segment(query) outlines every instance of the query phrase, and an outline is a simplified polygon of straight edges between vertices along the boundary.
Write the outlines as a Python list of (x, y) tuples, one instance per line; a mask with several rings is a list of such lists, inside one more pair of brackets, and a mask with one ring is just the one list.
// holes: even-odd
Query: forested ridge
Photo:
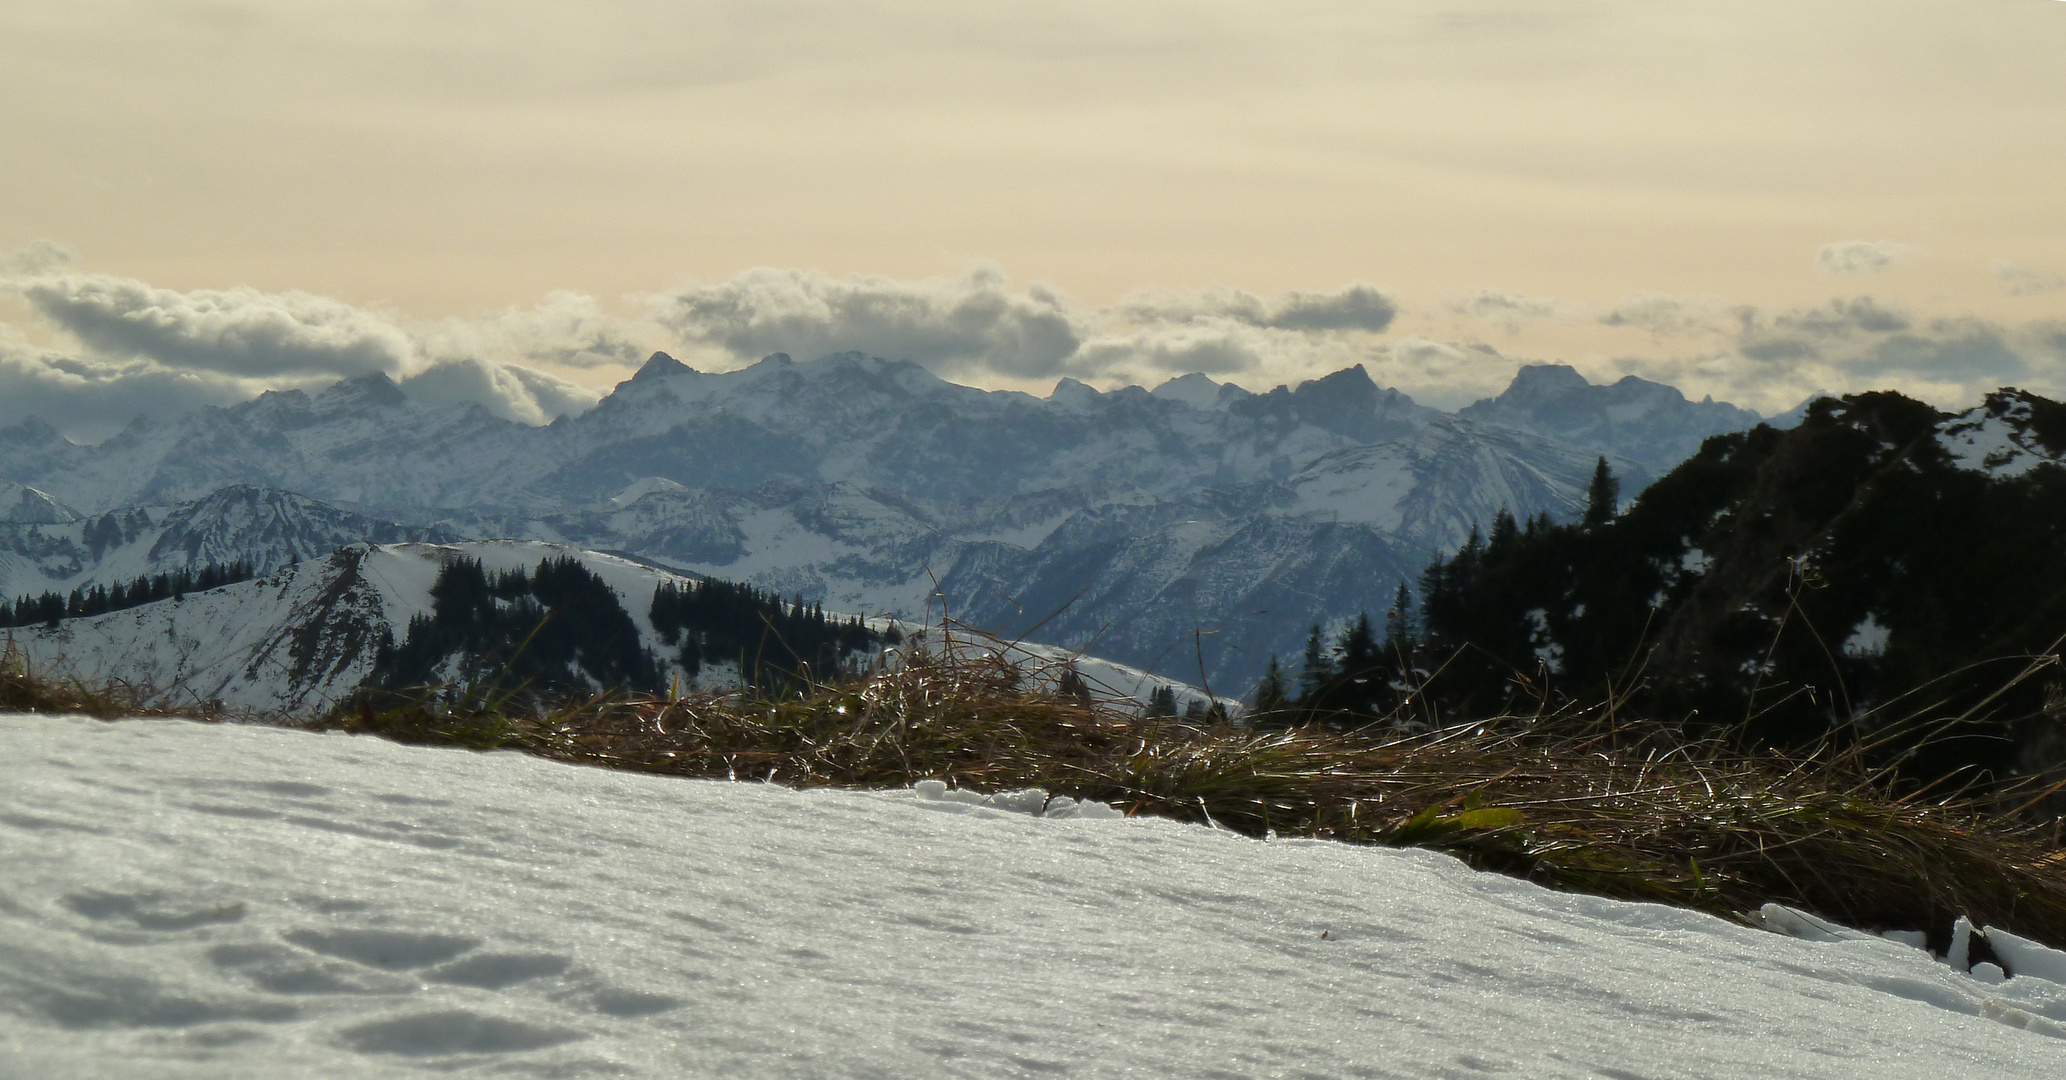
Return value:
[(66, 594), (48, 590), (38, 596), (20, 596), (10, 608), (0, 605), (0, 629), (41, 624), (54, 627), (63, 619), (89, 617), (168, 599), (179, 599), (188, 593), (205, 591), (250, 579), (254, 574), (248, 563), (237, 561), (226, 564), (208, 563), (197, 571), (185, 568), (155, 575), (140, 575), (131, 582), (75, 588)]
[[(2055, 671), (2003, 690), (2035, 657), (2055, 654), (2066, 628), (2066, 468), (2047, 460), (2017, 470), (1991, 471), (1956, 462), (1941, 438), (1950, 416), (1897, 393), (1872, 393), (1818, 401), (1799, 428), (1718, 435), (1623, 510), (1603, 460), (1587, 513), (1576, 523), (1499, 516), (1490, 529), (1397, 588), (1381, 626), (1366, 616), (1330, 638), (1315, 627), (1297, 672), (1275, 667), (1258, 688), (1258, 706), (1279, 717), (1386, 718), (1408, 724), (1557, 711), (1612, 701), (1622, 716), (1693, 737), (1723, 735), (1755, 745), (1801, 748), (1826, 740), (1892, 739), (1887, 751), (1921, 776), (2004, 775), (2048, 768), (2060, 739), (2061, 687)], [(2066, 449), (2066, 406), (2007, 390), (1988, 399), (1988, 416), (2016, 422), (2037, 444)], [(1920, 719), (1930, 729), (1897, 736), (1894, 728)]]

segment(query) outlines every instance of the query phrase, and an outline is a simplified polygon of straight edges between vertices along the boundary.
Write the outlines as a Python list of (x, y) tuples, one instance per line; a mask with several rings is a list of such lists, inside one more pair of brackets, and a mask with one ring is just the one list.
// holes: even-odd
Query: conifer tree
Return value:
[(1413, 625), (1411, 593), (1403, 579), (1398, 585), (1393, 602), (1385, 617), (1385, 636), (1383, 651), (1387, 659), (1394, 664), (1405, 664), (1418, 645)]
[(1618, 510), (1619, 481), (1614, 475), (1605, 457), (1600, 455), (1588, 493), (1588, 504), (1582, 523), (1588, 529), (1598, 528), (1613, 520)]
[(1300, 702), (1310, 702), (1326, 684), (1334, 678), (1335, 672), (1323, 646), (1320, 627), (1316, 624), (1311, 629), (1304, 653), (1304, 661), (1299, 680)]
[(1266, 722), (1272, 715), (1286, 710), (1290, 702), (1285, 678), (1277, 657), (1273, 653), (1268, 666), (1253, 695), (1254, 711), (1259, 720)]
[(1378, 645), (1368, 613), (1360, 613), (1356, 621), (1344, 630), (1337, 644), (1338, 670), (1345, 675), (1358, 675), (1364, 673), (1374, 665), (1379, 656)]
[(1502, 507), (1497, 513), (1492, 527), (1487, 550), (1488, 557), (1496, 557), (1504, 555), (1510, 551), (1519, 537), (1519, 528), (1514, 517), (1508, 509)]

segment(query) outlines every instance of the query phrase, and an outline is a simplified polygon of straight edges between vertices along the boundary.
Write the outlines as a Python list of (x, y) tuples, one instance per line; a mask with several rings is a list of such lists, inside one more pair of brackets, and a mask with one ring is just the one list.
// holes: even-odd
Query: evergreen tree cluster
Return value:
[(10, 608), (0, 604), (0, 629), (42, 624), (54, 628), (62, 619), (88, 617), (136, 607), (161, 600), (181, 598), (188, 593), (205, 591), (250, 579), (255, 575), (249, 564), (238, 561), (225, 564), (209, 563), (197, 571), (186, 568), (154, 575), (141, 575), (129, 583), (73, 589), (68, 595), (52, 591), (36, 596), (20, 596)]
[(1355, 720), (1392, 712), (1402, 689), (1412, 684), (1417, 645), (1411, 594), (1404, 582), (1399, 583), (1384, 622), (1384, 634), (1380, 638), (1367, 612), (1360, 615), (1328, 643), (1319, 624), (1311, 627), (1295, 685), (1288, 681), (1279, 661), (1273, 656), (1254, 694), (1254, 714), (1262, 726), (1279, 726), (1311, 719)]
[(743, 679), (757, 686), (772, 686), (808, 675), (825, 679), (849, 670), (853, 654), (872, 654), (883, 642), (883, 635), (869, 629), (860, 618), (828, 619), (820, 605), (794, 600), (785, 605), (780, 595), (743, 584), (705, 579), (682, 585), (669, 581), (656, 586), (649, 617), (665, 644), (679, 647), (679, 663), (693, 678), (705, 663), (735, 662)]
[(591, 688), (652, 691), (661, 689), (660, 668), (613, 589), (574, 557), (543, 558), (531, 574), (519, 569), (488, 574), (477, 559), (459, 558), (445, 564), (431, 590), (433, 611), (413, 617), (401, 645), (387, 644), (378, 651), (372, 682), (389, 690), (431, 685), (444, 678), (447, 661), (457, 657), (456, 675), (463, 680), (495, 679), (499, 686), (545, 692)]

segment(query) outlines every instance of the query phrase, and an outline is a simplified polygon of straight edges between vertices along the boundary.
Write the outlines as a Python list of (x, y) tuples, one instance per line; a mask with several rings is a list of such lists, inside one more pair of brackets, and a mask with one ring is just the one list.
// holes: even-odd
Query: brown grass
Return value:
[(34, 669), (9, 633), (0, 638), (0, 711), (84, 715), (105, 719), (158, 716), (208, 719), (201, 709), (175, 707), (168, 704), (164, 696), (149, 688), (123, 682), (89, 684), (76, 678), (62, 678)]

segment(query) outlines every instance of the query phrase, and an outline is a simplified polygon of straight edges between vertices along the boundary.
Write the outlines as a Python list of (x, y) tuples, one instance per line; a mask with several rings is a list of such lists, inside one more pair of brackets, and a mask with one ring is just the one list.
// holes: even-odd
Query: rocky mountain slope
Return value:
[(36, 490), (24, 488), (23, 505), (40, 495), (28, 514), (13, 520), (0, 520), (0, 598), (70, 589), (91, 584), (109, 585), (173, 571), (242, 562), (262, 574), (301, 560), (318, 559), (343, 546), (358, 542), (391, 543), (413, 540), (440, 542), (460, 539), (452, 530), (436, 526), (412, 526), (348, 511), (291, 492), (234, 483), (189, 502), (169, 507), (138, 506), (84, 516)]
[[(1581, 388), (1559, 378), (1555, 407), (1541, 404), (1528, 372), (1485, 418), (1445, 414), (1375, 384), (1361, 367), (1259, 395), (1199, 375), (1107, 393), (1065, 379), (1048, 398), (956, 386), (912, 364), (847, 353), (801, 364), (779, 354), (738, 372), (699, 373), (659, 353), (589, 413), (535, 429), (499, 420), (476, 408), (422, 408), (381, 375), (343, 383), (315, 395), (286, 391), (158, 426), (140, 421), (101, 446), (77, 447), (33, 422), (0, 431), (0, 479), (37, 488), (95, 521), (204, 497), (233, 484), (295, 492), (337, 514), (404, 523), (424, 539), (515, 537), (568, 542), (779, 590), (836, 609), (921, 618), (930, 610), (1071, 647), (1090, 644), (1126, 662), (1233, 686), (1252, 682), (1271, 653), (1296, 648), (1306, 625), (1382, 605), (1395, 585), (1501, 510), (1574, 515), (1599, 454), (1637, 488), (1676, 447), (1748, 412), (1690, 402), (1656, 383)], [(97, 575), (92, 558), (70, 558), (50, 526), (19, 544), (0, 581), (18, 592)], [(70, 550), (91, 552), (82, 524)]]

